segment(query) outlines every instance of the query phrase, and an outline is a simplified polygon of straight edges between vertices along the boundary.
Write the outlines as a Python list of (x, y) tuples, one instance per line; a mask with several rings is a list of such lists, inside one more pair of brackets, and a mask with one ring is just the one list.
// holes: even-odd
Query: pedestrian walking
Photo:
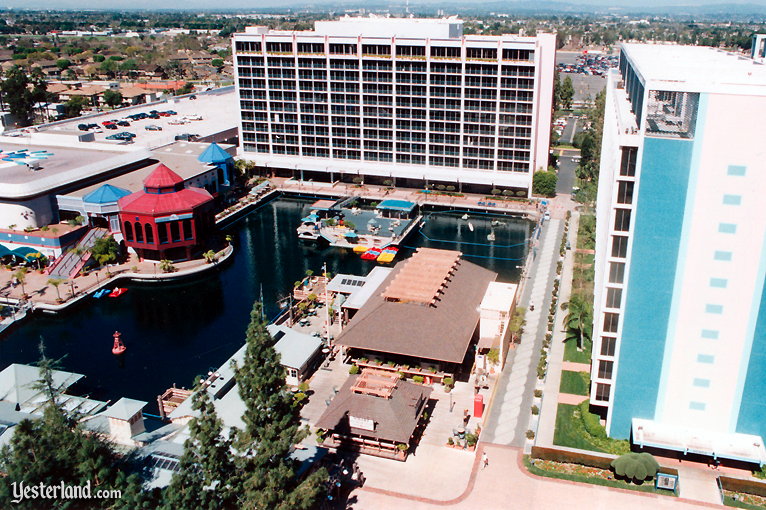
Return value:
[(482, 459), (483, 469), (487, 467), (489, 462), (486, 452), (483, 452), (482, 457)]

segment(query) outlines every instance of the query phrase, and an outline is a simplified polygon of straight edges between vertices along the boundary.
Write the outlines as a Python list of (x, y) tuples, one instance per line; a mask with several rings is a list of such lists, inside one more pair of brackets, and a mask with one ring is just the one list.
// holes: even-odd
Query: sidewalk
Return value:
[[(530, 409), (534, 398), (533, 393), (538, 381), (535, 369), (545, 334), (547, 316), (563, 226), (563, 220), (552, 219), (543, 227), (542, 240), (539, 246), (536, 259), (528, 271), (530, 281), (526, 283), (519, 305), (527, 308), (526, 321), (520, 344), (510, 352), (506, 365), (498, 383), (497, 390), (493, 398), (482, 436), (482, 441), (505, 445), (523, 446), (526, 441), (525, 433), (529, 427)], [(529, 311), (529, 303), (535, 304), (535, 310)]]
[[(574, 250), (566, 250), (562, 271), (558, 304), (551, 345), (548, 355), (548, 370), (543, 391), (543, 397), (535, 444), (542, 446), (553, 446), (557, 410), (560, 399), (559, 392), (565, 345), (565, 329), (564, 325), (566, 313), (560, 309), (560, 305), (568, 301), (571, 294), (574, 259)], [(575, 247), (579, 222), (579, 212), (573, 212), (570, 222), (568, 238), (571, 245)], [(579, 395), (578, 403), (587, 398)]]

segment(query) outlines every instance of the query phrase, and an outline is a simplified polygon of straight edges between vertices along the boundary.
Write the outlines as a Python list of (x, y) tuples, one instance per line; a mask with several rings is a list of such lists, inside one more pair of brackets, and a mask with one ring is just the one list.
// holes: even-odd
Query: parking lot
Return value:
[[(116, 144), (132, 143), (149, 148), (153, 148), (171, 143), (177, 135), (192, 134), (204, 137), (236, 127), (238, 123), (238, 111), (235, 92), (233, 87), (198, 93), (192, 96), (183, 96), (149, 104), (106, 111), (61, 122), (39, 129), (43, 131), (69, 131), (86, 132), (77, 128), (82, 124), (88, 125), (97, 124), (99, 128), (87, 130), (95, 134), (95, 141)], [(116, 129), (107, 129), (103, 123), (123, 121), (128, 125), (118, 125)], [(122, 140), (108, 138), (120, 133), (129, 133), (136, 135)], [(147, 117), (136, 121), (127, 116), (144, 113)], [(157, 112), (156, 118), (148, 118), (152, 110)], [(147, 126), (154, 126), (156, 130), (146, 130)], [(171, 115), (165, 115), (169, 110), (176, 113)]]

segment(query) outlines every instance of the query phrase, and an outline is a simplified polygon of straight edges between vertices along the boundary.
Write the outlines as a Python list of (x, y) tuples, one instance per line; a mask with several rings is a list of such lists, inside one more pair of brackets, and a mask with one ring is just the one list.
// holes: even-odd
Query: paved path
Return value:
[(717, 478), (719, 473), (709, 468), (703, 467), (699, 467), (690, 463), (686, 463), (677, 466), (679, 477), (680, 497), (708, 503), (721, 504), (721, 496), (718, 486)]
[[(589, 364), (566, 361), (563, 361), (561, 368), (563, 370), (577, 372), (590, 372), (590, 366)], [(566, 300), (568, 300), (569, 293), (568, 292)], [(571, 288), (571, 279), (569, 285)], [(564, 299), (563, 296), (563, 291), (562, 294), (562, 299)], [(565, 302), (564, 300), (559, 302)]]
[(589, 396), (564, 393), (559, 393), (556, 402), (559, 404), (578, 405), (584, 400), (588, 399)]
[[(507, 510), (511, 509), (538, 510), (578, 509), (599, 510), (690, 510), (702, 508), (725, 508), (718, 506), (684, 499), (559, 480), (531, 475), (522, 465), (522, 452), (517, 448), (480, 443), (480, 448), (474, 459), (470, 473), (461, 472), (456, 484), (464, 489), (456, 498), (454, 488), (444, 489), (443, 497), (423, 497), (420, 491), (404, 494), (397, 492), (397, 486), (411, 486), (412, 482), (396, 474), (386, 485), (389, 490), (376, 487), (369, 483), (363, 488), (352, 492), (348, 507), (357, 510), (387, 510), (401, 508), (416, 510), (443, 508), (452, 508), (456, 510)], [(433, 484), (431, 479), (452, 468), (448, 465), (432, 462), (430, 472), (422, 473), (422, 487)], [(484, 469), (481, 465), (481, 455), (484, 451), (487, 455), (490, 464)]]
[[(560, 304), (568, 301), (571, 293), (574, 255), (572, 250), (567, 250), (565, 254), (559, 293), (559, 306), (556, 317), (551, 345), (548, 355), (548, 361), (549, 365), (544, 386), (540, 417), (536, 433), (535, 445), (553, 446), (556, 415), (559, 402), (559, 392), (561, 376), (561, 372), (567, 362), (563, 362), (565, 346), (564, 341), (565, 335), (564, 320), (566, 315), (560, 308)], [(579, 213), (574, 212), (570, 221), (570, 227), (568, 233), (570, 244), (575, 244), (579, 222)], [(580, 397), (579, 403), (585, 397)]]
[[(519, 304), (527, 308), (526, 321), (520, 344), (510, 352), (493, 398), (482, 436), (483, 440), (497, 444), (521, 446), (526, 442), (525, 434), (529, 424), (530, 410), (537, 381), (536, 367), (547, 325), (547, 314), (550, 304), (550, 296), (555, 269), (563, 226), (563, 220), (552, 219), (543, 228), (536, 258), (529, 270), (529, 280), (526, 284)], [(529, 311), (530, 303), (535, 304), (535, 310)]]

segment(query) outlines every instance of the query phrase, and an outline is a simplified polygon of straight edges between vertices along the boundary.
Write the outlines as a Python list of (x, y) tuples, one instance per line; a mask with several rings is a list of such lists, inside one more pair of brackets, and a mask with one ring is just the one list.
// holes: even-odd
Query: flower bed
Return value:
[(732, 491), (728, 490), (723, 490), (724, 498), (724, 503), (726, 506), (730, 506), (742, 508), (766, 508), (766, 498), (751, 494)]
[(655, 489), (652, 480), (639, 485), (616, 479), (610, 470), (576, 464), (564, 463), (535, 459), (533, 464), (530, 460), (529, 456), (525, 456), (523, 462), (528, 471), (534, 475), (605, 486), (650, 493), (661, 494), (668, 496), (676, 496), (675, 492), (659, 489)]

